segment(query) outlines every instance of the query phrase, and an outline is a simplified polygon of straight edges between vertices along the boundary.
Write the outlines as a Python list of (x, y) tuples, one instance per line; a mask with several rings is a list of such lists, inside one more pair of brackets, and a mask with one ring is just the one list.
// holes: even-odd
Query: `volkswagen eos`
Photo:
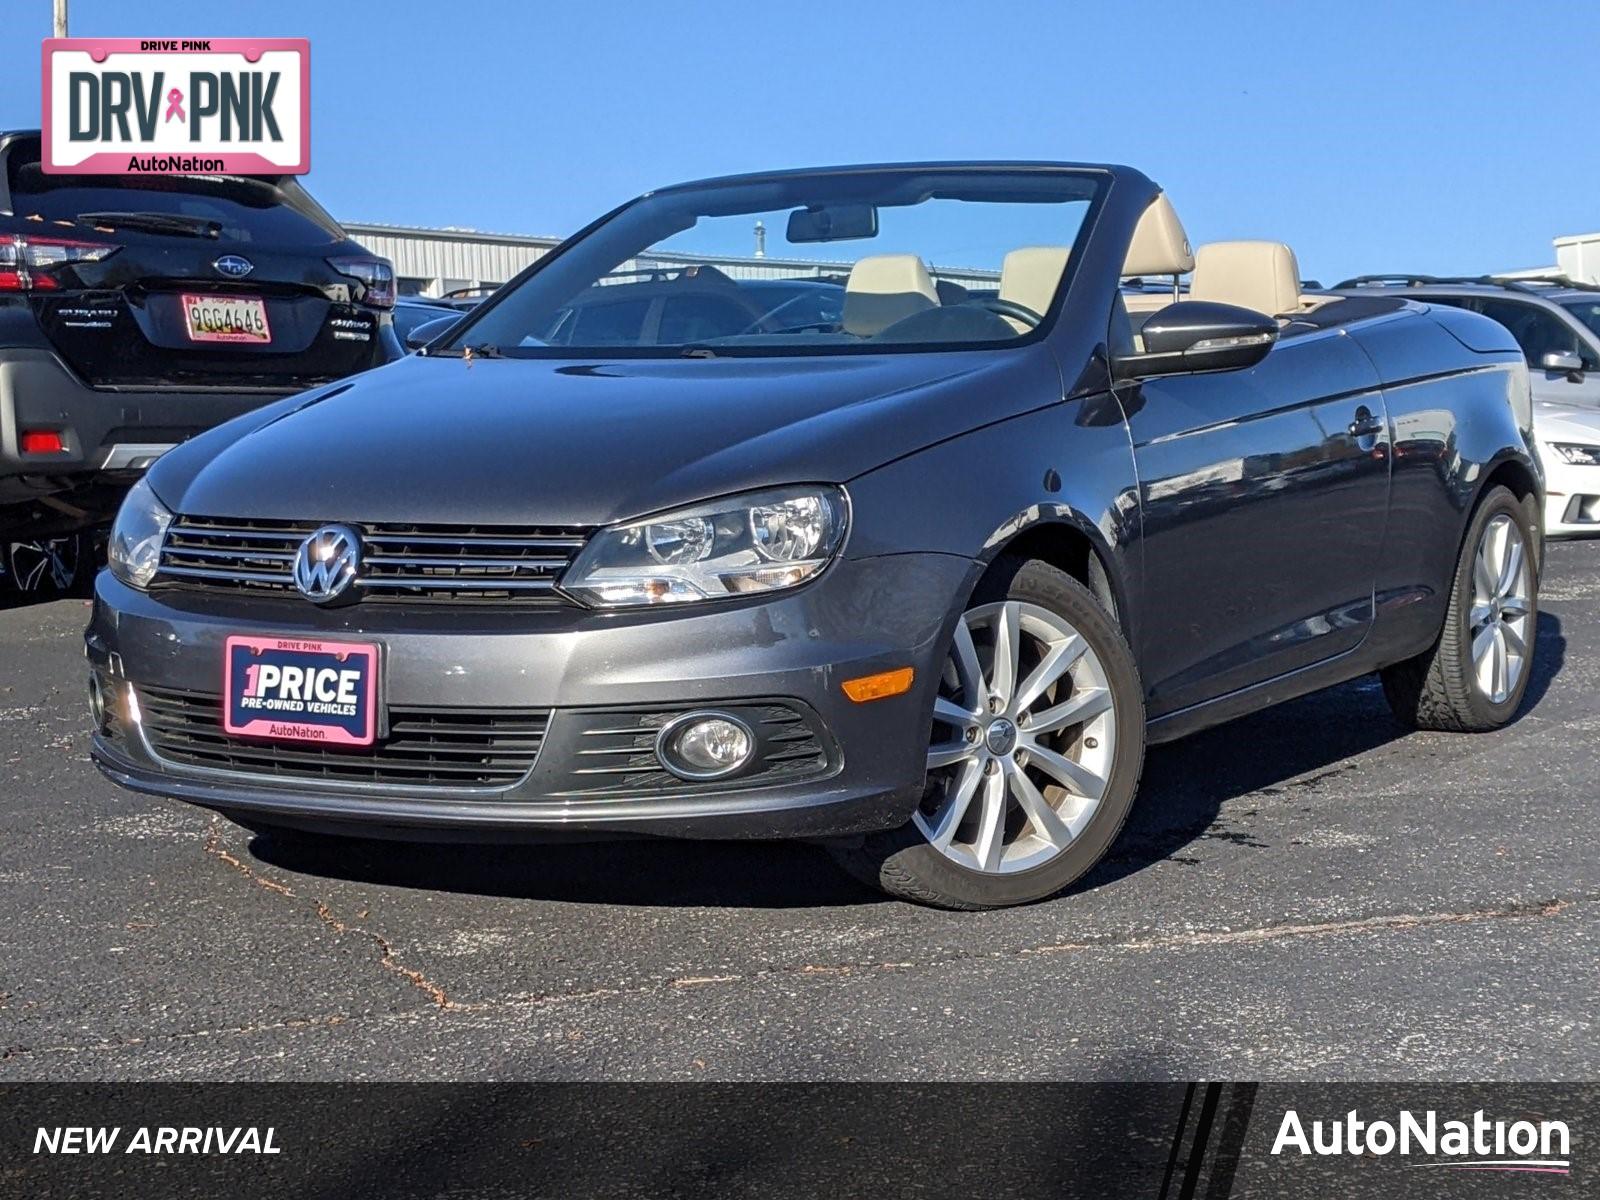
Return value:
[[(1063, 890), (1106, 854), (1135, 801), (1145, 747), (1375, 670), (1402, 721), (1431, 730), (1486, 731), (1511, 719), (1529, 683), (1540, 559), (1541, 470), (1530, 438), (1529, 373), (1511, 335), (1482, 316), (1393, 297), (1302, 295), (1289, 247), (1260, 241), (1190, 246), (1168, 197), (1136, 169), (1099, 164), (934, 164), (814, 170), (712, 180), (651, 192), (589, 225), (411, 358), (237, 418), (163, 456), (121, 509), (87, 635), (96, 761), (119, 784), (208, 806), (255, 830), (486, 839), (630, 836), (819, 839), (855, 874), (903, 898), (965, 909), (1031, 902)], [(797, 307), (775, 278), (840, 289), (840, 304)], [(784, 239), (777, 254), (748, 255), (757, 224)]]

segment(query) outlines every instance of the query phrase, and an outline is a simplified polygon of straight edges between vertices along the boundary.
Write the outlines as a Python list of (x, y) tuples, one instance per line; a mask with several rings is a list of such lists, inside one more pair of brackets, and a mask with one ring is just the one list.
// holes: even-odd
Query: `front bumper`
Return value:
[[(830, 837), (901, 826), (921, 795), (932, 703), (948, 630), (978, 567), (966, 558), (929, 554), (841, 560), (816, 582), (776, 599), (699, 606), (695, 610), (601, 613), (568, 607), (514, 611), (367, 604), (327, 611), (298, 600), (172, 590), (140, 593), (101, 573), (86, 643), (88, 658), (120, 716), (94, 737), (94, 761), (119, 785), (273, 823), (402, 836), (507, 837), (646, 835), (705, 838)], [(530, 771), (508, 786), (440, 789), (408, 783), (293, 778), (197, 765), (160, 752), (148, 715), (127, 712), (129, 688), (214, 696), (220, 691), (224, 640), (240, 632), (369, 640), (382, 647), (386, 708), (548, 713), (543, 741)], [(665, 713), (765, 704), (803, 715), (821, 747), (819, 762), (799, 776), (761, 773), (711, 784), (690, 784), (647, 772), (597, 790), (574, 771), (583, 741), (605, 715), (631, 722), (644, 711)], [(863, 704), (850, 702), (839, 686), (845, 680), (908, 665), (916, 670), (910, 693)]]
[(1547, 449), (1542, 455), (1546, 473), (1545, 534), (1551, 537), (1593, 536), (1600, 535), (1600, 467), (1569, 464)]

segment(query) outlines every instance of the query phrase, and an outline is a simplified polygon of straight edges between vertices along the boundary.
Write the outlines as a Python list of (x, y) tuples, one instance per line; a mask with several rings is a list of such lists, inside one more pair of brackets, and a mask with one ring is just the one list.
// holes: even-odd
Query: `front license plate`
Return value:
[(369, 746), (375, 741), (377, 726), (379, 657), (376, 645), (273, 637), (231, 636), (226, 640), (223, 696), (225, 733), (237, 736), (338, 746)]
[(271, 339), (264, 300), (257, 298), (195, 294), (183, 294), (181, 298), (187, 335), (191, 341), (269, 344)]

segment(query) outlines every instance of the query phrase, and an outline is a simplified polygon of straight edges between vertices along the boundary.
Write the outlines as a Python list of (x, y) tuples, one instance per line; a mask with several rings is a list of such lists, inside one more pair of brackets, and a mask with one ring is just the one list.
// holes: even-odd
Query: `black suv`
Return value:
[(107, 522), (136, 476), (167, 448), (267, 401), (389, 361), (400, 353), (388, 316), (394, 301), (393, 267), (358, 244), (289, 176), (100, 176), (44, 174), (38, 132), (0, 133), (0, 590), (67, 584), (75, 571), (81, 533)]

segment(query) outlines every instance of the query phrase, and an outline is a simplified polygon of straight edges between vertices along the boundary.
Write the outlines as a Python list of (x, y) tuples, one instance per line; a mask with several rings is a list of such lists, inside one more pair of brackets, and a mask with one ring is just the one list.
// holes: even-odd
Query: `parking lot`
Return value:
[(1600, 1072), (1600, 871), (1595, 740), (1600, 714), (1600, 542), (1551, 547), (1529, 707), (1509, 730), (1479, 737), (1402, 734), (1372, 679), (1313, 696), (1152, 752), (1141, 806), (1109, 860), (1068, 896), (1023, 910), (963, 916), (890, 902), (851, 883), (807, 846), (632, 844), (520, 848), (354, 843), (305, 848), (259, 838), (197, 809), (117, 791), (89, 765), (80, 635), (87, 607), (78, 599), (0, 611), (0, 1064), (0, 1079), (104, 1079), (1369, 1078), (1580, 1078)]

